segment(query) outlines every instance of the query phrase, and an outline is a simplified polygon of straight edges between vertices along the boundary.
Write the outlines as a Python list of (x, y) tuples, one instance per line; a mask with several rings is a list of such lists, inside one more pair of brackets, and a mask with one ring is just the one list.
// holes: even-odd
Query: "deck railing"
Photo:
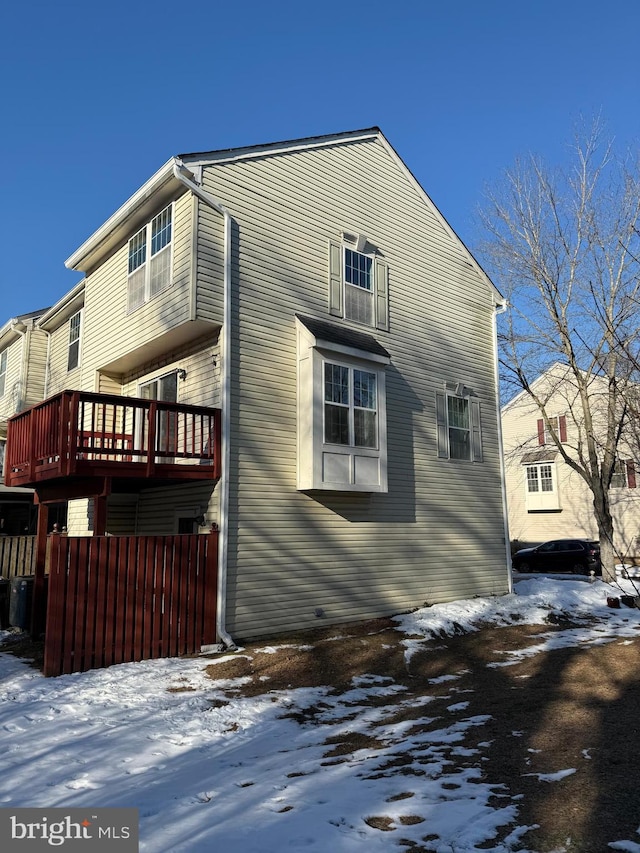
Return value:
[(220, 410), (160, 401), (80, 391), (64, 391), (8, 419), (5, 480), (8, 486), (34, 486), (40, 482), (54, 478), (81, 476), (162, 477), (172, 476), (178, 479), (219, 477), (220, 455)]

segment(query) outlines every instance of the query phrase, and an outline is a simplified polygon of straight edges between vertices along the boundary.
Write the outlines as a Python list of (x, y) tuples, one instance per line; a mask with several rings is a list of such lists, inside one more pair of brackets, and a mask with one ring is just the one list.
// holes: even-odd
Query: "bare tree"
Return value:
[[(637, 388), (640, 332), (640, 183), (637, 162), (617, 156), (612, 143), (606, 141), (598, 120), (588, 130), (577, 133), (571, 147), (568, 167), (551, 169), (533, 155), (505, 173), (503, 184), (488, 194), (488, 202), (481, 215), (487, 238), (481, 249), (484, 263), (511, 303), (500, 330), (502, 382), (511, 390), (525, 391), (537, 405), (548, 432), (564, 462), (582, 477), (591, 491), (599, 534), (604, 576), (612, 580), (620, 555), (615, 555), (609, 490), (617, 461), (618, 447), (628, 422), (632, 388)], [(551, 394), (537, 392), (533, 380), (557, 362), (566, 366), (563, 380), (572, 386), (566, 402), (577, 427), (573, 443), (561, 442), (556, 421), (546, 409)]]

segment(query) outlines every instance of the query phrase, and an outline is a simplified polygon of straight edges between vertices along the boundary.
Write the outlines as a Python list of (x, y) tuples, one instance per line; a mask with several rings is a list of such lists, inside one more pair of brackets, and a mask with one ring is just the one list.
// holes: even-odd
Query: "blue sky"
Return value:
[(474, 248), (473, 215), (486, 185), (494, 183), (517, 156), (531, 150), (559, 162), (578, 116), (600, 113), (620, 143), (631, 144), (640, 137), (637, 48), (640, 6), (635, 0), (559, 0), (438, 3), (425, 0), (322, 2), (229, 3), (195, 0), (187, 4), (113, 1), (107, 4), (37, 0), (5, 10), (0, 41), (2, 91), (0, 221), (4, 247), (0, 325), (13, 316), (52, 304), (80, 279), (63, 261), (173, 154), (261, 143), (373, 126), (380, 128), (460, 236)]

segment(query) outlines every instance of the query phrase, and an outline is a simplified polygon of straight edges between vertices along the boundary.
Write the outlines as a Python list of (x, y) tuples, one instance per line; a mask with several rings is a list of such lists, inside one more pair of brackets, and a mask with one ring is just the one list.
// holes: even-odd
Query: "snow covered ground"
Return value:
[[(0, 806), (71, 807), (134, 806), (140, 810), (140, 849), (148, 853), (229, 851), (247, 853), (386, 851), (399, 847), (373, 823), (380, 814), (406, 838), (435, 851), (476, 851), (478, 844), (497, 853), (508, 853), (524, 836), (528, 827), (518, 827), (518, 800), (503, 797), (496, 806), (495, 789), (482, 782), (480, 768), (457, 768), (454, 756), (471, 754), (465, 743), (467, 733), (482, 726), (487, 716), (460, 716), (465, 706), (453, 692), (450, 710), (457, 720), (417, 734), (415, 710), (407, 724), (385, 724), (405, 701), (402, 687), (372, 674), (355, 680), (347, 693), (331, 694), (324, 688), (299, 689), (219, 702), (230, 682), (212, 681), (204, 667), (221, 658), (172, 659), (123, 665), (49, 680), (10, 654), (0, 653)], [(537, 646), (508, 656), (503, 665), (550, 648), (591, 645), (639, 637), (640, 610), (607, 608), (606, 595), (620, 595), (621, 589), (582, 579), (525, 578), (516, 583), (516, 595), (435, 605), (398, 618), (398, 628), (406, 633), (406, 657), (413, 655), (421, 635), (430, 637), (432, 631), (476, 630), (479, 624), (543, 624), (552, 610), (599, 618), (601, 625), (542, 633)], [(375, 724), (376, 749), (364, 746), (338, 761), (327, 761), (326, 740), (347, 728), (367, 735)], [(379, 772), (400, 747), (420, 765), (422, 775), (410, 777)], [(286, 714), (316, 706), (313, 725), (301, 725)], [(640, 852), (640, 835), (634, 840), (611, 839), (611, 849)], [(515, 825), (506, 841), (489, 848), (497, 826)], [(546, 780), (551, 784), (576, 770), (565, 767)], [(429, 697), (424, 697), (424, 720), (429, 718)], [(630, 581), (623, 581), (629, 594), (636, 593)]]

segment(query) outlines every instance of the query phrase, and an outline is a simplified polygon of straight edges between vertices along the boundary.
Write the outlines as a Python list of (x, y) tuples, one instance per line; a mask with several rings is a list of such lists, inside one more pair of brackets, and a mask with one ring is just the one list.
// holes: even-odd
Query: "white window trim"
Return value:
[[(322, 363), (323, 391), (323, 444), (338, 447), (347, 447), (359, 451), (364, 449), (373, 450), (379, 450), (379, 425), (378, 402), (379, 371), (372, 367), (347, 362), (342, 358), (328, 356), (323, 358)], [(347, 369), (349, 373), (349, 403), (344, 407), (348, 409), (348, 418), (349, 442), (344, 444), (326, 441), (326, 407), (333, 404), (324, 398), (325, 365), (334, 365)], [(356, 369), (374, 375), (376, 380), (376, 409), (362, 409), (366, 411), (371, 411), (375, 412), (376, 440), (375, 445), (356, 445), (355, 440), (355, 411), (361, 408), (355, 405), (354, 394), (354, 373)]]
[[(83, 324), (83, 310), (81, 309), (69, 317), (69, 330), (67, 354), (67, 372), (70, 372), (79, 368), (81, 363), (82, 336)], [(77, 342), (78, 346), (77, 362), (73, 367), (69, 367), (69, 358), (72, 345)], [(75, 317), (79, 317), (78, 334), (77, 341), (71, 341), (72, 323)]]
[[(377, 248), (362, 235), (354, 235), (343, 232), (340, 240), (329, 239), (329, 313), (334, 316), (343, 318), (366, 329), (376, 329), (389, 332), (388, 264)], [(346, 253), (347, 249), (371, 260), (371, 269), (370, 273), (371, 289), (360, 288), (346, 281)], [(362, 289), (371, 294), (371, 312), (370, 323), (347, 315), (346, 309), (348, 288)]]
[[(457, 383), (450, 388), (446, 383), (443, 392), (436, 392), (436, 417), (438, 458), (447, 459), (454, 463), (476, 463), (484, 461), (483, 450), (480, 401), (475, 397), (472, 390), (461, 383)], [(458, 429), (449, 423), (449, 407), (448, 402), (450, 398), (467, 400), (469, 407), (469, 457), (465, 458), (451, 457), (450, 429)]]
[[(391, 361), (387, 357), (346, 346), (316, 340), (314, 335), (297, 319), (298, 352), (298, 490), (305, 491), (319, 490), (370, 493), (384, 493), (388, 492), (387, 469), (386, 386), (385, 366)], [(351, 369), (362, 370), (376, 375), (376, 406), (377, 446), (373, 447), (329, 443), (325, 441), (325, 414), (324, 369), (326, 363), (337, 364)]]
[[(523, 463), (524, 495), (526, 511), (531, 512), (559, 511), (561, 508), (558, 481), (558, 469), (556, 463), (550, 460)], [(549, 467), (552, 489), (547, 491), (542, 491), (541, 467)], [(528, 471), (532, 468), (536, 468), (539, 490), (530, 492)]]
[[(136, 231), (127, 242), (127, 314), (131, 314), (138, 310), (161, 293), (171, 287), (173, 283), (173, 251), (175, 236), (175, 206), (173, 201), (156, 214), (141, 228)], [(168, 209), (171, 213), (171, 238), (166, 246), (152, 256), (151, 252), (152, 236), (152, 223)], [(168, 282), (159, 290), (151, 294), (151, 260), (164, 252), (169, 252), (168, 266), (169, 270)], [(145, 232), (146, 257), (144, 262), (132, 272), (128, 272), (129, 254), (130, 243), (143, 231)], [(129, 288), (131, 277), (144, 268), (144, 292), (142, 301), (132, 307), (130, 303), (130, 292)]]
[(8, 349), (4, 349), (0, 354), (0, 397), (4, 396), (6, 389), (6, 380), (8, 360)]

